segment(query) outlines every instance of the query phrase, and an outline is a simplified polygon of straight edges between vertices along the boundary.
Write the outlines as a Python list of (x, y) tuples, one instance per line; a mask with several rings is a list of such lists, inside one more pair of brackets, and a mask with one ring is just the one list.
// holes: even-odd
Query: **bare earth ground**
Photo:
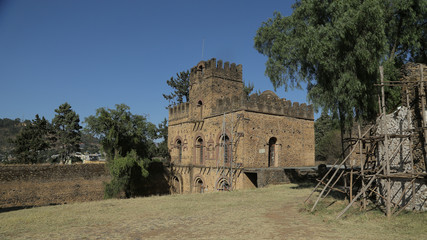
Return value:
[[(381, 212), (375, 211), (361, 213), (354, 209), (347, 217), (341, 220), (335, 220), (336, 213), (344, 207), (346, 203), (327, 198), (315, 214), (308, 213), (302, 203), (312, 188), (299, 188), (295, 183), (259, 189), (240, 191), (150, 197), (121, 200), (109, 200), (44, 207), (0, 213), (0, 239), (363, 239), (423, 239), (427, 218), (427, 214), (404, 214), (388, 221)], [(328, 208), (324, 207), (333, 204)]]

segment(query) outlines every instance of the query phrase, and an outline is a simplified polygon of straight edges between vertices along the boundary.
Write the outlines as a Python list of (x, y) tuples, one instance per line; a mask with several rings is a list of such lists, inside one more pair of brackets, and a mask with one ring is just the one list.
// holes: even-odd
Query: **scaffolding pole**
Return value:
[[(358, 134), (357, 138), (348, 138), (351, 143), (351, 152), (341, 161), (337, 160), (329, 170), (322, 178), (304, 202), (306, 203), (317, 189), (322, 185), (324, 186), (311, 209), (312, 213), (320, 200), (324, 198), (332, 191), (339, 191), (339, 188), (334, 187), (340, 178), (346, 179), (347, 174), (350, 174), (349, 191), (345, 193), (349, 195), (349, 203), (346, 208), (341, 211), (337, 217), (339, 218), (357, 201), (361, 199), (361, 209), (366, 210), (368, 197), (375, 193), (384, 202), (386, 215), (388, 218), (399, 213), (409, 206), (415, 210), (417, 192), (416, 183), (417, 179), (423, 179), (427, 177), (426, 169), (427, 163), (427, 135), (426, 94), (424, 84), (423, 64), (419, 66), (419, 79), (415, 80), (411, 79), (397, 82), (388, 82), (384, 81), (383, 67), (379, 68), (381, 84), (376, 84), (381, 90), (378, 96), (378, 102), (380, 113), (377, 124), (372, 125), (366, 133), (361, 134), (361, 123), (358, 121)], [(407, 123), (406, 129), (398, 129), (391, 131), (386, 115), (387, 113), (386, 105), (385, 86), (404, 86), (402, 99), (406, 102), (407, 111), (406, 116), (403, 116)], [(423, 137), (419, 142), (422, 148), (422, 155), (418, 155), (425, 163), (421, 166), (422, 174), (417, 169), (418, 165), (415, 165), (414, 156), (415, 146), (413, 141), (417, 139), (415, 134)], [(391, 182), (397, 179), (402, 179), (401, 196), (392, 199)], [(396, 156), (400, 156), (400, 161), (408, 165), (403, 172), (391, 172), (391, 168), (397, 167), (393, 163)], [(360, 171), (354, 171), (355, 163), (351, 156), (358, 146), (359, 151)], [(340, 168), (349, 158), (351, 166), (347, 173), (342, 172), (335, 178)], [(361, 187), (355, 197), (353, 191), (354, 181), (361, 178)], [(372, 136), (365, 136), (371, 128), (381, 127), (381, 131), (373, 131), (377, 133)], [(412, 106), (410, 98), (410, 88), (414, 93), (416, 105)], [(378, 186), (374, 184), (377, 180), (383, 188), (384, 192), (377, 190)], [(376, 151), (382, 148), (381, 158), (377, 158)], [(409, 147), (408, 153), (398, 155), (403, 149)], [(413, 128), (413, 117), (420, 124)], [(412, 198), (407, 200), (406, 194), (411, 194)], [(417, 113), (412, 115), (412, 111), (417, 111)], [(400, 139), (398, 145), (395, 139)], [(396, 143), (397, 147), (391, 146)], [(354, 174), (359, 175), (356, 179)], [(421, 116), (417, 115), (419, 110)], [(414, 72), (418, 71), (417, 67)], [(326, 189), (329, 190), (324, 194)]]

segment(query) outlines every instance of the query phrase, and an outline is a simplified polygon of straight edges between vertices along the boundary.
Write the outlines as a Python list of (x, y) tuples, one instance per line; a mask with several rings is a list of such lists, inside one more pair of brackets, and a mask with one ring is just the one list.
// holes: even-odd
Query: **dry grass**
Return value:
[[(297, 185), (289, 184), (259, 189), (233, 192), (166, 196), (120, 200), (109, 200), (29, 209), (0, 213), (0, 239), (328, 239), (393, 239), (397, 238), (412, 239), (422, 239), (427, 221), (427, 214), (404, 214), (390, 221), (377, 211), (363, 213), (353, 210), (354, 213), (342, 220), (334, 220), (336, 213), (344, 207), (344, 202), (336, 202), (328, 208), (324, 207), (313, 215), (305, 211), (302, 202), (312, 188), (298, 188)], [(327, 199), (322, 205), (329, 205), (334, 199)]]

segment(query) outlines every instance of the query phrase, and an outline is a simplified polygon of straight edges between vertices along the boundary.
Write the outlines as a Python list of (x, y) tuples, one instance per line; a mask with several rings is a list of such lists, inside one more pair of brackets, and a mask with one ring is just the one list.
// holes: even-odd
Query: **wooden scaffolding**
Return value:
[[(315, 191), (319, 193), (310, 211), (314, 212), (320, 201), (333, 191), (337, 191), (345, 194), (350, 202), (337, 216), (338, 220), (356, 201), (360, 201), (360, 208), (365, 210), (370, 199), (375, 203), (382, 203), (386, 216), (390, 218), (393, 214), (398, 215), (403, 209), (414, 209), (417, 193), (420, 187), (415, 183), (420, 181), (426, 184), (427, 141), (426, 98), (426, 91), (424, 77), (424, 66), (419, 63), (418, 68), (419, 72), (418, 79), (410, 79), (406, 81), (384, 81), (382, 67), (380, 67), (381, 84), (376, 85), (381, 89), (379, 96), (380, 115), (375, 123), (362, 133), (360, 123), (357, 127), (357, 137), (345, 139), (350, 147), (347, 156), (341, 160), (337, 160), (318, 182), (314, 189), (303, 203), (307, 203)], [(384, 90), (385, 86), (392, 87), (402, 87), (402, 105), (406, 105), (406, 114), (407, 128), (402, 131), (390, 131), (387, 121), (386, 101)], [(391, 166), (397, 156), (399, 161), (406, 161), (406, 170), (400, 171), (392, 170)], [(391, 186), (393, 181), (401, 181), (401, 196), (394, 194)], [(409, 150), (404, 152), (403, 145)], [(337, 186), (339, 182), (345, 185)]]

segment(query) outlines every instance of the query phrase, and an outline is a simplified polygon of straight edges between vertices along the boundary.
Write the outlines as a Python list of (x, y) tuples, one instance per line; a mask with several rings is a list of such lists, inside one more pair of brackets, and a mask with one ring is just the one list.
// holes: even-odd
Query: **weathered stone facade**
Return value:
[[(295, 103), (280, 98), (271, 91), (266, 91), (259, 95), (246, 96), (243, 91), (242, 66), (212, 59), (208, 61), (202, 61), (196, 66), (191, 69), (189, 102), (180, 104), (169, 109), (168, 145), (171, 156), (172, 185), (175, 192), (201, 192), (223, 190), (248, 188), (262, 186), (266, 181), (267, 175), (279, 179), (285, 178), (283, 167), (314, 166), (314, 123), (313, 110), (311, 105)], [(278, 171), (283, 174), (271, 174)]]
[[(383, 165), (387, 148), (390, 158), (389, 162), (391, 176), (390, 180), (391, 202), (395, 205), (406, 208), (408, 210), (427, 211), (427, 180), (425, 176), (426, 171), (425, 156), (426, 149), (424, 144), (425, 142), (425, 136), (422, 130), (421, 90), (426, 95), (426, 85), (424, 85), (422, 90), (420, 85), (421, 75), (424, 81), (427, 74), (426, 65), (411, 63), (406, 65), (403, 71), (403, 78), (400, 80), (404, 82), (402, 89), (402, 105), (410, 107), (401, 107), (396, 111), (377, 120), (377, 130), (375, 135), (389, 134), (407, 135), (412, 137), (396, 137), (388, 139), (388, 147), (380, 143), (377, 154), (378, 163)], [(386, 196), (387, 192), (386, 183), (387, 179), (383, 178), (378, 180), (379, 192), (382, 196)], [(378, 198), (380, 204), (385, 204), (384, 199)], [(395, 151), (396, 155), (392, 155)]]

